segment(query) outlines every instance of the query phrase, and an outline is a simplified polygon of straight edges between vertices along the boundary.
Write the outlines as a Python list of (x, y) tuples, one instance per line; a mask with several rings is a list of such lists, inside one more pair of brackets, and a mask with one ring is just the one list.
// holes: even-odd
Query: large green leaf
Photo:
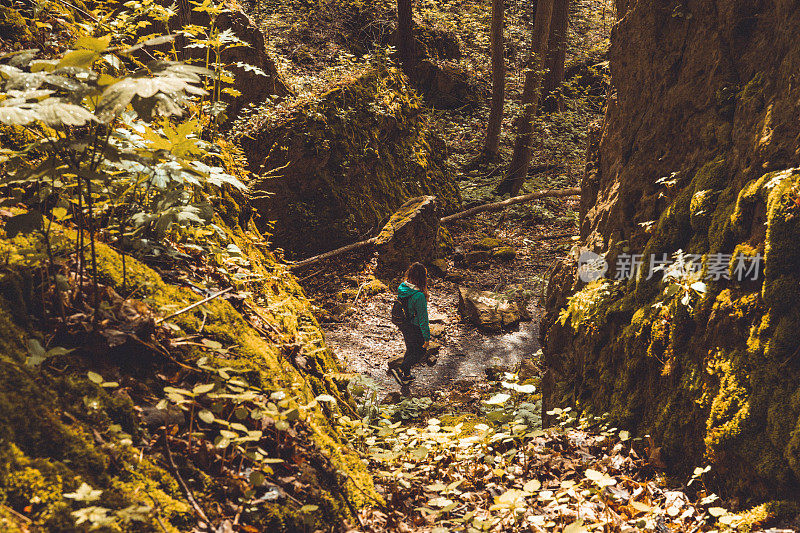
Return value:
[(88, 36), (78, 36), (75, 43), (76, 48), (90, 50), (99, 53), (103, 52), (108, 49), (111, 41), (111, 36), (107, 34), (107, 36), (96, 38)]
[(94, 50), (82, 49), (74, 50), (66, 53), (58, 63), (57, 68), (68, 67), (82, 67), (89, 68), (100, 56), (98, 52)]
[(81, 126), (93, 121), (97, 121), (96, 117), (88, 110), (78, 105), (72, 104), (53, 98), (50, 98), (38, 104), (36, 111), (39, 120), (52, 127), (56, 127), (64, 125), (69, 126)]
[(192, 94), (205, 94), (204, 90), (193, 85), (189, 80), (176, 76), (157, 76), (148, 78), (126, 78), (107, 87), (103, 93), (95, 113), (102, 121), (107, 122), (119, 115), (130, 105), (134, 98), (151, 99), (161, 92), (162, 96), (156, 101), (149, 104), (151, 108), (157, 106), (159, 110), (168, 114), (175, 114), (177, 105), (174, 101), (176, 95), (184, 92)]

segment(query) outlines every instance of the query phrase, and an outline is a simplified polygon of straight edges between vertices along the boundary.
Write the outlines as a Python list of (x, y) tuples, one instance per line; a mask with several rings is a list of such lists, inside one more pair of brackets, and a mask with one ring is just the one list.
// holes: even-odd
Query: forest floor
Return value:
[[(573, 223), (566, 219), (544, 222), (510, 218), (508, 214), (488, 213), (450, 228), (456, 247), (467, 250), (482, 239), (492, 237), (511, 245), (517, 251), (515, 259), (485, 262), (458, 268), (453, 264), (452, 255), (447, 260), (449, 267), (446, 275), (431, 278), (429, 311), (433, 341), (441, 345), (436, 366), (421, 365), (415, 368), (416, 379), (408, 393), (418, 396), (425, 396), (447, 388), (485, 379), (487, 370), (514, 369), (525, 359), (531, 359), (540, 348), (538, 339), (539, 297), (544, 286), (543, 279), (551, 265), (565, 254), (571, 244), (571, 233), (577, 233)], [(321, 273), (308, 279), (304, 285), (317, 304), (330, 311), (323, 314), (327, 321), (323, 323), (327, 342), (350, 371), (366, 375), (378, 385), (383, 397), (398, 389), (396, 382), (386, 374), (387, 361), (403, 355), (404, 347), (401, 335), (390, 320), (389, 311), (396, 295), (390, 288), (370, 296), (362, 291), (357, 302), (352, 295), (353, 290), (370, 279), (373, 263), (370, 257), (363, 256), (329, 266)], [(458, 311), (458, 286), (501, 293), (524, 301), (532, 318), (505, 332), (487, 335), (461, 320)], [(574, 208), (575, 199), (551, 202), (551, 208), (562, 211)]]
[[(517, 251), (514, 260), (496, 260), (467, 267), (455, 264), (452, 251), (447, 256), (447, 274), (433, 277), (429, 307), (433, 339), (442, 345), (436, 365), (415, 367), (416, 381), (404, 391), (386, 374), (387, 362), (403, 355), (403, 339), (389, 319), (398, 279), (374, 282), (375, 259), (369, 251), (338, 258), (297, 273), (301, 284), (315, 303), (329, 345), (351, 377), (351, 391), (358, 404), (358, 418), (341, 417), (339, 426), (369, 465), (386, 506), (363, 509), (351, 530), (444, 533), (450, 531), (676, 532), (691, 531), (794, 531), (796, 524), (785, 524), (786, 529), (762, 529), (773, 510), (764, 505), (745, 512), (746, 503), (721, 500), (702, 483), (707, 470), (700, 465), (685, 479), (665, 478), (658, 445), (647, 436), (636, 438), (598, 418), (577, 417), (569, 408), (549, 411), (544, 425), (540, 392), (539, 300), (551, 265), (571, 252), (578, 229), (577, 199), (548, 199), (515, 206), (501, 213), (484, 213), (449, 227), (456, 248), (466, 250), (486, 236), (504, 241)], [(608, 0), (573, 1), (563, 107), (535, 119), (532, 169), (523, 191), (577, 186), (583, 169), (588, 125), (601, 117), (607, 91), (605, 51), (614, 14)], [(309, 99), (362, 67), (369, 54), (363, 56), (343, 7), (362, 3), (324, 2), (309, 20), (306, 0), (272, 0), (251, 3), (282, 74), (298, 92), (297, 100)], [(459, 177), (463, 206), (499, 200), (493, 192), (510, 157), (531, 25), (529, 1), (510, 0), (506, 14), (507, 97), (498, 162), (476, 166), (471, 164), (483, 145), (488, 108), (485, 104), (427, 111), (431, 128), (447, 142), (449, 169)], [(492, 3), (487, 0), (422, 0), (415, 5), (417, 23), (458, 36), (462, 56), (451, 62), (469, 72), (475, 91), (488, 95), (490, 78), (487, 32)], [(461, 320), (458, 311), (458, 286), (492, 291), (525, 301), (532, 319), (509, 332), (487, 335)], [(368, 32), (383, 33), (393, 15), (393, 2), (376, 0)]]
[[(647, 437), (633, 438), (621, 428), (612, 427), (601, 417), (578, 417), (569, 409), (549, 410), (549, 422), (544, 425), (539, 386), (541, 375), (538, 338), (539, 299), (549, 267), (571, 250), (575, 225), (566, 214), (576, 208), (574, 199), (546, 201), (547, 219), (504, 213), (485, 213), (449, 228), (456, 248), (466, 249), (487, 236), (505, 241), (517, 250), (514, 260), (483, 263), (474, 268), (458, 268), (449, 257), (447, 274), (432, 279), (430, 310), (433, 339), (443, 345), (435, 366), (417, 366), (415, 383), (403, 391), (386, 373), (386, 362), (403, 354), (402, 338), (389, 319), (397, 278), (374, 294), (366, 295), (362, 287), (373, 286), (374, 257), (367, 253), (333, 261), (300, 276), (307, 291), (319, 307), (327, 342), (352, 378), (362, 420), (342, 419), (343, 430), (352, 432), (349, 439), (367, 461), (387, 505), (362, 510), (352, 531), (445, 533), (451, 531), (562, 531), (568, 533), (608, 532), (761, 531), (768, 533), (788, 533), (797, 529), (794, 523), (768, 529), (760, 528), (773, 511), (764, 505), (744, 512), (738, 502), (724, 501), (707, 489), (702, 479), (708, 470), (699, 465), (688, 479), (666, 478), (657, 444)], [(459, 319), (457, 286), (464, 286), (515, 295), (527, 300), (532, 319), (505, 333), (485, 334)]]
[[(568, 533), (651, 531), (655, 532), (744, 531), (787, 533), (797, 530), (798, 523), (783, 523), (780, 527), (760, 528), (774, 513), (766, 504), (744, 511), (738, 502), (723, 501), (702, 483), (709, 470), (699, 465), (688, 479), (666, 478), (658, 446), (650, 437), (631, 438), (627, 431), (611, 426), (601, 417), (578, 417), (569, 409), (553, 409), (544, 425), (539, 385), (542, 373), (538, 341), (539, 299), (549, 267), (571, 250), (573, 238), (562, 236), (578, 230), (566, 214), (575, 208), (576, 199), (547, 200), (547, 220), (510, 213), (485, 213), (449, 228), (456, 248), (466, 249), (487, 236), (505, 241), (517, 250), (514, 260), (483, 263), (474, 268), (458, 268), (449, 257), (447, 274), (432, 279), (430, 313), (433, 339), (442, 345), (436, 365), (415, 367), (416, 382), (403, 391), (386, 373), (386, 362), (403, 354), (402, 338), (389, 319), (397, 278), (374, 294), (366, 295), (362, 287), (373, 286), (374, 257), (366, 253), (341, 259), (305, 274), (304, 286), (319, 307), (327, 342), (353, 377), (351, 390), (358, 401), (360, 420), (343, 417), (342, 428), (351, 432), (349, 439), (369, 465), (386, 506), (363, 509), (351, 531), (443, 533), (451, 531), (560, 531)], [(527, 300), (532, 319), (505, 333), (485, 334), (459, 319), (457, 286), (464, 286), (515, 295)]]

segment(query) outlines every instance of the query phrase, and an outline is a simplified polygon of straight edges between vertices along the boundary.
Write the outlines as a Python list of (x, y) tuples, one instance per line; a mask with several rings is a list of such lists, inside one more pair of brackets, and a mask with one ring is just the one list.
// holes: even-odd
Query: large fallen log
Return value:
[[(449, 215), (440, 219), (440, 224), (445, 224), (483, 212), (498, 211), (515, 204), (523, 203), (546, 197), (560, 197), (575, 196), (580, 194), (580, 188), (572, 188), (540, 191), (507, 199), (503, 201), (480, 205), (466, 210)], [(308, 258), (289, 265), (289, 270), (298, 270), (324, 260), (367, 247), (373, 247), (377, 241), (377, 236), (366, 240), (361, 241)]]
[(513, 197), (503, 201), (480, 205), (442, 218), (441, 217), (440, 224), (447, 224), (451, 222), (483, 212), (496, 211), (502, 210), (512, 205), (523, 203), (546, 197), (563, 197), (580, 195), (580, 188), (577, 187), (573, 188), (539, 191), (524, 195)]
[(367, 246), (374, 246), (374, 245), (378, 237), (374, 237), (367, 240), (358, 242), (321, 254), (297, 262), (289, 265), (289, 270), (297, 270), (309, 265), (314, 264), (320, 261), (363, 248)]

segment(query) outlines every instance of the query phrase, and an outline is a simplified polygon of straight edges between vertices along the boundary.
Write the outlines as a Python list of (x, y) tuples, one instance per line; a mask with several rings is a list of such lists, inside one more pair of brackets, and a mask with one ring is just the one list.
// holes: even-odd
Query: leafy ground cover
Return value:
[(578, 418), (568, 409), (547, 412), (553, 425), (544, 429), (539, 415), (541, 405), (534, 378), (522, 381), (518, 374), (505, 372), (496, 376), (496, 380), (442, 393), (436, 396), (404, 400), (393, 406), (374, 406), (368, 389), (361, 384), (355, 392), (365, 398), (360, 406), (365, 417), (361, 420), (344, 417), (339, 422), (368, 461), (375, 477), (377, 490), (385, 497), (388, 507), (367, 509), (359, 515), (366, 531), (562, 531), (572, 533), (596, 531), (754, 531), (777, 511), (776, 506), (761, 506), (747, 512), (735, 512), (705, 487), (703, 480), (710, 468), (697, 467), (689, 479), (668, 481), (659, 473), (658, 450), (650, 438), (632, 438), (627, 431), (611, 427), (600, 418)]

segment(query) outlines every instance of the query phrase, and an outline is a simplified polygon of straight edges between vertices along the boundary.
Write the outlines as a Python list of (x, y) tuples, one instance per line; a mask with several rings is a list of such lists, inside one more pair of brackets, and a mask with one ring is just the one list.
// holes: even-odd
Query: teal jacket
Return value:
[(430, 340), (430, 335), (427, 302), (424, 293), (409, 283), (403, 281), (398, 288), (398, 298), (404, 298), (409, 297), (408, 304), (409, 315), (412, 323), (420, 327), (423, 337), (426, 341)]

